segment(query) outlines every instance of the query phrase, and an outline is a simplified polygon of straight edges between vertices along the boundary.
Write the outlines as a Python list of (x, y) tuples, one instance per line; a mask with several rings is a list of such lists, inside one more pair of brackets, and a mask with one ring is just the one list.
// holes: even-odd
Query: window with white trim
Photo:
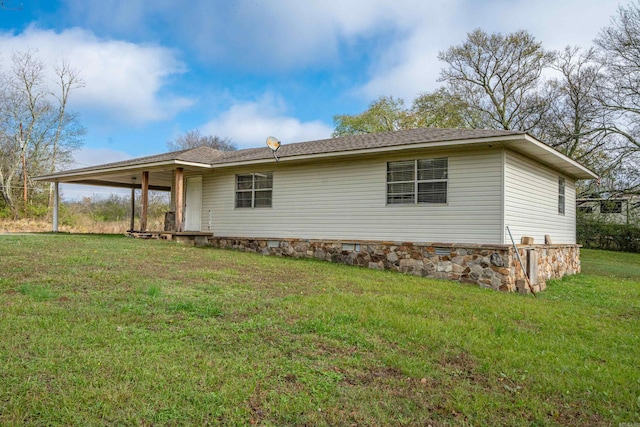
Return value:
[(260, 173), (242, 174), (236, 175), (236, 193), (235, 208), (251, 208), (272, 207), (273, 174), (272, 171), (265, 173)]
[(447, 204), (448, 168), (448, 158), (438, 158), (436, 159), (423, 159), (391, 162), (387, 162), (387, 204)]
[(558, 214), (564, 215), (565, 213), (565, 179), (560, 177), (558, 179)]

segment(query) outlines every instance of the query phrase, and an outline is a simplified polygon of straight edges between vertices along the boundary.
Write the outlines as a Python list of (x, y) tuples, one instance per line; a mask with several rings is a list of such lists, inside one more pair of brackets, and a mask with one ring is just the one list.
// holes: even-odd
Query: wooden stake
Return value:
[(521, 268), (527, 284), (529, 289), (536, 298), (537, 296), (530, 281), (521, 258), (519, 252), (512, 235), (510, 231), (509, 226), (506, 226), (506, 228), (510, 237), (516, 256)]

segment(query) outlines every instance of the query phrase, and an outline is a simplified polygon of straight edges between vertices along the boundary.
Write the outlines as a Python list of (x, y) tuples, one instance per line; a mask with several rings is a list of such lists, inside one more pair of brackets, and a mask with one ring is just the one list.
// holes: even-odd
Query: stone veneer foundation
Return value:
[[(175, 239), (188, 243), (252, 252), (268, 255), (302, 258), (315, 258), (327, 261), (377, 269), (387, 269), (418, 276), (449, 280), (478, 285), (482, 287), (503, 291), (530, 292), (512, 245), (423, 243), (368, 241), (335, 241), (292, 239), (260, 239), (219, 237), (198, 235), (192, 238)], [(518, 245), (518, 251), (533, 285), (534, 293), (545, 289), (547, 280), (580, 273), (579, 245)]]

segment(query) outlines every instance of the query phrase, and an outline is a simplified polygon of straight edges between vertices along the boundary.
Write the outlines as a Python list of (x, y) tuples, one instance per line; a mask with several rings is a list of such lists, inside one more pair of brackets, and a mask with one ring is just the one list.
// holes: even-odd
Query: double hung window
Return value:
[(260, 173), (242, 174), (236, 175), (236, 193), (235, 208), (249, 208), (272, 207), (273, 174), (271, 171), (266, 173)]
[(448, 158), (439, 158), (437, 159), (423, 159), (391, 162), (387, 162), (387, 204), (447, 204)]
[(565, 213), (565, 182), (564, 178), (559, 178), (558, 181), (558, 214), (564, 215)]

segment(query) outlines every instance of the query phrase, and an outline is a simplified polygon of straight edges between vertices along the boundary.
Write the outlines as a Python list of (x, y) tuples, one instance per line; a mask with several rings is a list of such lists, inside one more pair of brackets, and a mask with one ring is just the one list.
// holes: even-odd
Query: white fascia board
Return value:
[(173, 163), (175, 164), (185, 166), (189, 166), (202, 168), (211, 169), (212, 165), (208, 163), (189, 162), (185, 161), (178, 160)]
[(189, 162), (177, 160), (172, 160), (170, 161), (157, 162), (151, 163), (120, 166), (113, 167), (102, 169), (82, 170), (74, 172), (73, 170), (67, 172), (63, 172), (32, 178), (37, 181), (57, 181), (61, 179), (100, 174), (101, 175), (126, 171), (135, 170), (143, 170), (173, 165), (180, 166), (186, 166), (211, 169), (213, 165), (203, 163)]

